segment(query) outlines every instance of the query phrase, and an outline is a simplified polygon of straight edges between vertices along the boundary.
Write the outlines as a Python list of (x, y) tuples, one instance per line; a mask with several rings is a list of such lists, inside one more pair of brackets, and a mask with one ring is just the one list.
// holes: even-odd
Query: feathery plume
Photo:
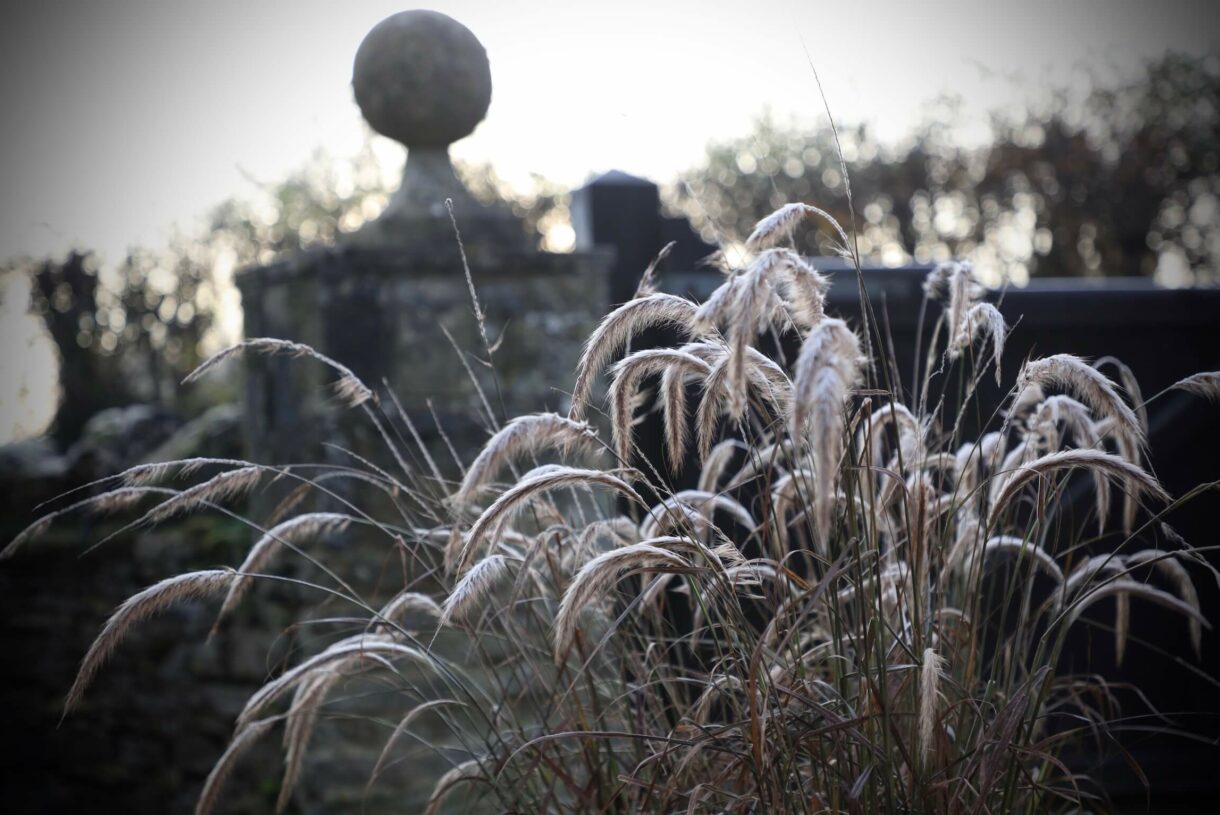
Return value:
[(283, 744), (285, 753), (285, 767), (276, 804), (276, 813), (283, 812), (289, 803), (298, 778), (319, 711), (330, 691), (344, 676), (338, 669), (317, 671), (298, 685), (287, 715)]
[(749, 452), (749, 448), (745, 443), (737, 439), (729, 438), (716, 444), (704, 458), (697, 489), (707, 492), (715, 492), (717, 487), (733, 457), (739, 451)]
[(839, 223), (826, 211), (812, 205), (801, 203), (790, 203), (781, 207), (771, 214), (759, 221), (746, 242), (746, 249), (755, 251), (774, 246), (791, 237), (796, 227), (807, 217), (818, 216), (825, 220), (834, 230), (844, 249), (851, 245), (851, 241)]
[(1033, 563), (1056, 582), (1056, 590), (1060, 589), (1064, 582), (1064, 576), (1062, 570), (1051, 555), (1035, 542), (1014, 536), (1000, 535), (988, 539), (985, 543), (983, 549), (984, 558), (992, 552), (1012, 552), (1021, 558), (1030, 557)]
[(1093, 366), (1098, 369), (1108, 364), (1113, 366), (1118, 372), (1120, 384), (1131, 402), (1145, 437), (1149, 429), (1149, 424), (1146, 405), (1138, 381), (1130, 367), (1114, 356), (1104, 356), (1094, 361)]
[[(1062, 439), (1059, 430), (1060, 422), (1075, 439), (1078, 445), (1104, 450), (1103, 441), (1092, 420), (1091, 413), (1085, 405), (1069, 396), (1060, 394), (1049, 397), (1042, 401), (1027, 420), (1031, 430), (1038, 433), (1045, 439), (1048, 452), (1054, 452), (1062, 448)], [(1102, 472), (1093, 471), (1099, 534), (1103, 532), (1110, 508), (1110, 481)]]
[[(685, 395), (685, 376), (689, 374), (705, 376), (712, 370), (705, 361), (684, 350), (662, 348), (637, 351), (614, 365), (611, 370), (612, 379), (609, 396), (612, 407), (612, 435), (617, 456), (624, 463), (631, 461), (632, 444), (633, 405), (640, 381), (647, 376), (675, 371), (677, 384), (672, 387), (681, 390), (683, 404)], [(685, 415), (671, 417), (667, 406), (666, 421), (666, 437), (672, 460), (680, 462), (683, 446), (681, 437), (685, 430)], [(674, 456), (675, 445), (678, 452)]]
[(632, 299), (639, 299), (656, 293), (655, 270), (662, 261), (666, 259), (676, 245), (677, 241), (670, 241), (661, 249), (644, 270)]
[(1197, 622), (1204, 628), (1211, 629), (1211, 623), (1198, 611), (1187, 602), (1180, 599), (1174, 595), (1146, 584), (1125, 577), (1121, 577), (1089, 589), (1083, 596), (1073, 602), (1067, 617), (1067, 625), (1074, 624), (1089, 606), (1107, 597), (1124, 593), (1154, 602)]
[(76, 707), (99, 668), (132, 626), (152, 616), (167, 607), (181, 601), (206, 597), (230, 586), (236, 574), (227, 568), (192, 572), (165, 579), (130, 597), (110, 617), (86, 654), (65, 703), (65, 714)]
[(629, 301), (618, 307), (604, 318), (587, 341), (578, 364), (569, 417), (574, 420), (583, 419), (592, 391), (595, 378), (610, 358), (638, 332), (661, 325), (673, 326), (689, 336), (696, 308), (690, 300), (663, 293), (657, 293)]
[(214, 634), (222, 621), (236, 606), (255, 580), (254, 573), (262, 572), (283, 544), (298, 545), (304, 538), (344, 530), (353, 519), (350, 515), (336, 513), (319, 512), (302, 514), (279, 524), (267, 531), (253, 546), (238, 570), (239, 574), (233, 580), (213, 627)]
[(264, 709), (316, 670), (329, 666), (337, 668), (365, 658), (381, 664), (388, 664), (387, 658), (406, 657), (427, 668), (433, 668), (432, 658), (418, 649), (392, 640), (377, 634), (361, 634), (337, 643), (290, 669), (261, 687), (249, 699), (238, 717), (237, 726), (239, 730), (247, 725)]
[[(680, 527), (684, 520), (696, 519), (696, 526), (701, 529), (709, 526), (716, 511), (720, 511), (732, 517), (736, 523), (749, 530), (754, 530), (757, 525), (751, 513), (739, 502), (730, 496), (697, 490), (683, 490), (665, 498), (651, 509), (640, 525), (640, 536), (646, 538), (660, 537), (663, 530)], [(687, 507), (694, 511), (694, 516), (686, 512)]]
[(439, 778), (427, 803), (424, 815), (436, 815), (449, 794), (458, 784), (470, 782), (481, 778), (482, 772), (479, 759), (471, 759), (452, 768)]
[(957, 332), (953, 337), (949, 350), (950, 358), (955, 358), (971, 346), (980, 335), (990, 335), (993, 347), (993, 359), (995, 366), (995, 378), (997, 386), (1001, 385), (1001, 365), (1004, 343), (1006, 338), (1007, 326), (1003, 317), (997, 308), (991, 304), (983, 302), (971, 306), (962, 319)]
[(560, 487), (591, 486), (598, 485), (614, 490), (644, 506), (645, 502), (630, 484), (617, 476), (601, 471), (548, 465), (530, 471), (516, 484), (497, 498), (473, 524), (456, 558), (446, 564), (451, 572), (461, 570), (467, 567), (474, 552), (478, 551), (485, 539), (526, 502), (537, 495)]
[(968, 262), (957, 262), (951, 264), (947, 282), (948, 288), (948, 303), (946, 309), (948, 335), (952, 344), (956, 343), (967, 320), (969, 311), (983, 297), (983, 289), (974, 276), (972, 265)]
[(1100, 418), (1111, 418), (1118, 424), (1118, 431), (1139, 443), (1143, 442), (1144, 436), (1139, 420), (1133, 411), (1117, 393), (1113, 382), (1079, 357), (1069, 354), (1057, 354), (1052, 356), (1027, 362), (1018, 375), (1018, 388), (1033, 384), (1043, 387), (1068, 388)]
[(0, 560), (10, 558), (27, 543), (44, 535), (51, 527), (55, 517), (61, 513), (52, 513), (40, 518), (27, 526), (13, 538), (9, 542), (0, 553)]
[(1172, 385), (1171, 389), (1181, 390), (1195, 394), (1211, 401), (1220, 402), (1220, 372), (1202, 372), (1182, 379)]
[[(1201, 605), (1197, 590), (1187, 570), (1177, 558), (1178, 553), (1165, 552), (1155, 549), (1147, 549), (1132, 553), (1124, 558), (1128, 568), (1149, 563), (1172, 583), (1179, 597), (1197, 611), (1202, 618)], [(1198, 620), (1192, 617), (1189, 621), (1192, 648), (1197, 658), (1201, 657), (1202, 637), (1202, 626)]]
[(1073, 468), (1083, 468), (1104, 473), (1107, 477), (1123, 481), (1129, 489), (1134, 489), (1137, 494), (1147, 494), (1163, 502), (1169, 502), (1171, 498), (1157, 480), (1141, 468), (1118, 456), (1095, 449), (1074, 448), (1044, 455), (1010, 472), (1002, 482), (1001, 486), (992, 502), (991, 517), (993, 523), (1018, 492), (1034, 478)]
[(48, 513), (34, 521), (18, 533), (0, 552), (0, 560), (8, 559), (28, 543), (39, 538), (48, 531), (56, 519), (78, 510), (105, 512), (126, 508), (134, 504), (139, 497), (146, 495), (166, 495), (175, 496), (179, 494), (170, 489), (150, 486), (125, 486), (79, 500), (69, 505)]
[(576, 630), (580, 612), (617, 582), (624, 571), (629, 569), (673, 571), (691, 569), (691, 563), (681, 555), (654, 545), (652, 541), (645, 541), (605, 552), (586, 563), (577, 574), (564, 594), (555, 618), (554, 646), (556, 663), (561, 663), (570, 646)]
[(440, 625), (448, 625), (454, 620), (463, 621), (472, 607), (493, 590), (503, 576), (508, 572), (510, 561), (503, 554), (492, 554), (482, 559), (467, 571), (444, 602), (440, 619)]
[(279, 721), (283, 719), (285, 715), (276, 715), (252, 723), (238, 732), (230, 742), (221, 756), (215, 764), (206, 779), (195, 809), (195, 815), (209, 815), (215, 807), (225, 783), (235, 764), (254, 743), (265, 734)]
[(249, 492), (257, 485), (262, 473), (262, 468), (258, 466), (250, 466), (222, 472), (211, 478), (178, 493), (151, 510), (140, 519), (141, 523), (155, 524), (192, 511), (206, 504), (214, 504), (237, 498)]
[(384, 624), (401, 625), (406, 616), (415, 612), (420, 612), (433, 618), (439, 620), (443, 612), (441, 607), (431, 596), (418, 592), (405, 591), (398, 594), (379, 611), (378, 618)]
[(890, 401), (871, 413), (863, 422), (864, 426), (858, 431), (857, 446), (862, 452), (871, 450), (873, 466), (881, 466), (884, 453), (880, 435), (888, 425), (895, 424), (898, 429), (899, 448), (907, 466), (922, 455), (924, 428), (907, 407), (896, 401)]
[(336, 394), (350, 406), (355, 407), (373, 398), (373, 393), (348, 367), (304, 344), (283, 340), (267, 338), (251, 338), (223, 349), (205, 360), (184, 378), (183, 384), (194, 382), (214, 367), (226, 360), (241, 353), (250, 352), (265, 355), (285, 355), (295, 357), (310, 357), (323, 363), (339, 374), (339, 378), (335, 385)]
[(939, 262), (928, 274), (922, 284), (922, 289), (926, 298), (944, 303), (949, 299), (949, 282), (958, 264), (952, 261)]
[(435, 708), (450, 705), (464, 706), (458, 701), (451, 699), (436, 699), (415, 706), (401, 719), (387, 740), (370, 775), (369, 785), (379, 777), (381, 770), (385, 763), (398, 739), (419, 716), (428, 711)]
[(813, 329), (804, 342), (796, 364), (793, 406), (791, 414), (791, 434), (797, 441), (812, 436), (816, 487), (814, 498), (815, 514), (815, 531), (824, 545), (829, 533), (829, 524), (843, 448), (844, 420), (842, 407), (859, 379), (862, 360), (857, 336), (840, 319), (826, 318)]
[(933, 736), (938, 715), (937, 711), (941, 697), (940, 684), (944, 668), (943, 659), (930, 647), (924, 650), (920, 675), (919, 732), (919, 745), (922, 758), (926, 762), (931, 754), (933, 746)]
[(506, 465), (549, 449), (557, 450), (566, 455), (577, 449), (595, 451), (596, 432), (589, 424), (552, 413), (538, 413), (515, 418), (493, 435), (467, 470), (459, 488), (448, 500), (457, 511), (463, 509), (480, 494)]
[(730, 415), (738, 419), (744, 412), (746, 403), (745, 382), (746, 350), (767, 327), (782, 306), (768, 277), (755, 266), (745, 271), (737, 273), (722, 284), (696, 312), (693, 323), (695, 330), (706, 334), (723, 324), (727, 330), (728, 348), (724, 396)]

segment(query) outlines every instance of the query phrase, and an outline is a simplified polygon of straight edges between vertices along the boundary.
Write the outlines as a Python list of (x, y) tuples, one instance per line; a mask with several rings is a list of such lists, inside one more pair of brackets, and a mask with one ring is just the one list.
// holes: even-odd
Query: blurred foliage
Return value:
[[(839, 129), (849, 173), (861, 253), (891, 265), (966, 257), (994, 279), (1023, 280), (1032, 274), (1065, 276), (1150, 275), (1169, 285), (1217, 283), (1220, 250), (1220, 59), (1171, 55), (1151, 64), (1139, 80), (1118, 89), (1095, 85), (1078, 101), (1066, 90), (1051, 91), (1044, 104), (1017, 117), (991, 114), (988, 140), (980, 147), (961, 147), (959, 112), (952, 101), (938, 102), (905, 145), (882, 145), (866, 126)], [(709, 241), (742, 240), (758, 219), (787, 201), (815, 201), (846, 225), (852, 221), (833, 131), (827, 126), (812, 130), (762, 117), (748, 136), (712, 145), (703, 164), (686, 173), (667, 199), (672, 207), (692, 218)], [(813, 228), (798, 238), (802, 248), (816, 254), (834, 253)]]
[(173, 404), (177, 381), (200, 361), (201, 340), (213, 322), (209, 307), (210, 270), (193, 242), (177, 238), (166, 251), (156, 253), (143, 249), (132, 249), (118, 266), (102, 270), (95, 256), (73, 251), (62, 262), (50, 260), (24, 264), (31, 279), (31, 309), (40, 316), (59, 353), (61, 397), (53, 425), (56, 438), (65, 445), (76, 439), (87, 420), (100, 409), (138, 402), (161, 401)]

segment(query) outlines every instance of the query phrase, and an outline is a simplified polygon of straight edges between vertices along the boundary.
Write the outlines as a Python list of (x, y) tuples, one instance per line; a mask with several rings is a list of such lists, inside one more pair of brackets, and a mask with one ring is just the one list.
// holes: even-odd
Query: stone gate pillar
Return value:
[[(462, 364), (463, 353), (499, 413), (501, 405), (509, 416), (542, 409), (564, 410), (581, 343), (607, 308), (609, 254), (601, 250), (558, 255), (539, 251), (507, 208), (481, 206), (456, 178), (448, 153), (449, 144), (469, 134), (484, 116), (492, 96), (489, 63), (484, 47), (468, 29), (444, 14), (410, 10), (389, 17), (371, 30), (356, 53), (352, 83), (356, 99), (371, 127), (408, 148), (403, 181), (381, 217), (332, 246), (305, 252), (238, 275), (248, 337), (264, 336), (302, 341), (351, 367), (368, 385), (380, 390), (383, 377), (422, 433), (436, 433), (428, 405), (431, 400), (455, 445), (469, 452), (487, 437), (476, 417), (481, 406)], [(319, 460), (322, 440), (352, 443), (345, 428), (357, 417), (342, 419), (327, 386), (332, 374), (307, 360), (250, 357), (245, 384), (248, 454), (268, 464)], [(446, 200), (451, 201), (472, 278), (482, 306), (495, 374), (475, 359), (488, 356), (473, 312), (462, 256)]]

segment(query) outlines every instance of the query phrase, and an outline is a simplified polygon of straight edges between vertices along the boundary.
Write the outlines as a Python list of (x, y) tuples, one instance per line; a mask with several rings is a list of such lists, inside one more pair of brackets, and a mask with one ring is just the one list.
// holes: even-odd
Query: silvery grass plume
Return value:
[(257, 719), (266, 708), (321, 669), (339, 670), (350, 666), (368, 664), (388, 667), (392, 659), (405, 658), (424, 668), (435, 669), (435, 660), (417, 647), (396, 642), (393, 638), (371, 634), (360, 635), (338, 642), (285, 672), (259, 689), (247, 702), (237, 719), (237, 730), (241, 730)]
[(745, 269), (731, 275), (694, 314), (693, 329), (704, 335), (723, 329), (728, 339), (729, 358), (725, 382), (728, 413), (731, 418), (739, 419), (745, 409), (746, 352), (757, 338), (772, 326), (790, 321), (798, 327), (807, 329), (816, 325), (823, 317), (826, 281), (794, 252), (787, 249), (769, 249), (759, 254)]
[(616, 475), (602, 471), (567, 467), (545, 466), (528, 472), (518, 483), (502, 494), (485, 510), (475, 522), (460, 549), (447, 564), (450, 573), (468, 568), (471, 558), (511, 515), (516, 512), (528, 501), (550, 490), (567, 487), (601, 486), (618, 492), (644, 507), (645, 503), (629, 482)]
[(1106, 366), (1112, 366), (1118, 373), (1119, 382), (1132, 403), (1140, 425), (1146, 435), (1149, 429), (1149, 424), (1146, 404), (1138, 380), (1130, 367), (1116, 357), (1110, 356), (1103, 356), (1093, 361), (1093, 366), (1099, 370)]
[(746, 242), (747, 248), (755, 251), (778, 245), (791, 239), (794, 231), (806, 218), (818, 217), (829, 225), (841, 242), (841, 248), (845, 250), (852, 244), (845, 231), (829, 213), (813, 205), (802, 203), (791, 203), (781, 207), (758, 223)]
[(263, 736), (287, 716), (282, 714), (256, 721), (243, 729), (235, 735), (213, 767), (206, 779), (195, 809), (195, 815), (208, 815), (214, 810), (224, 786), (238, 760)]
[(684, 454), (687, 426), (685, 402), (687, 377), (707, 377), (711, 372), (711, 368), (706, 361), (685, 350), (663, 348), (638, 351), (621, 360), (611, 368), (611, 384), (610, 391), (612, 436), (617, 457), (626, 464), (632, 457), (633, 408), (641, 380), (649, 376), (664, 375), (668, 384), (663, 387), (663, 403), (665, 432), (671, 464), (679, 465)]
[(144, 516), (141, 521), (148, 524), (156, 524), (191, 512), (208, 504), (215, 504), (235, 499), (249, 493), (258, 483), (262, 475), (262, 469), (257, 466), (248, 466), (232, 470), (224, 471), (175, 495), (159, 505)]
[(509, 422), (489, 440), (467, 470), (459, 487), (450, 499), (451, 505), (459, 512), (464, 509), (483, 492), (491, 488), (491, 483), (504, 468), (512, 463), (536, 456), (549, 449), (569, 456), (576, 450), (595, 451), (596, 432), (589, 424), (552, 413), (539, 413), (516, 418)]
[(920, 674), (919, 737), (920, 750), (923, 760), (927, 762), (934, 748), (934, 735), (939, 717), (939, 709), (943, 695), (940, 688), (943, 669), (943, 660), (932, 647), (924, 649)]
[(562, 662), (571, 646), (577, 628), (580, 612), (601, 598), (605, 591), (614, 585), (626, 570), (686, 570), (691, 568), (691, 563), (681, 555), (657, 546), (650, 540), (606, 551), (586, 563), (572, 581), (565, 593), (555, 618), (554, 651), (556, 662)]
[(1008, 328), (1002, 315), (994, 305), (983, 301), (985, 290), (975, 277), (972, 265), (967, 262), (939, 263), (926, 277), (923, 286), (926, 296), (944, 304), (944, 318), (949, 341), (946, 351), (949, 359), (957, 359), (981, 337), (990, 336), (992, 343), (992, 358), (997, 386), (1002, 385), (1001, 360)]
[(1070, 354), (1058, 354), (1027, 362), (1018, 375), (1018, 387), (1023, 388), (1034, 384), (1043, 388), (1056, 387), (1068, 389), (1083, 403), (1087, 404), (1097, 418), (1113, 420), (1117, 426), (1116, 433), (1135, 440), (1141, 444), (1145, 442), (1145, 434), (1136, 414), (1117, 393), (1114, 383), (1081, 358)]
[[(1064, 448), (1064, 431), (1075, 440), (1078, 446), (1104, 450), (1104, 440), (1097, 430), (1091, 411), (1082, 403), (1068, 396), (1060, 394), (1043, 399), (1030, 414), (1026, 421), (1030, 433), (1038, 435), (1039, 443), (1034, 445), (1053, 453)], [(1093, 475), (1099, 533), (1103, 533), (1110, 509), (1110, 481), (1102, 472), (1094, 470)]]
[[(1140, 465), (1141, 453), (1146, 443), (1146, 434), (1135, 411), (1118, 395), (1113, 382), (1079, 357), (1069, 354), (1057, 354), (1052, 356), (1027, 362), (1018, 375), (1018, 390), (1034, 385), (1040, 388), (1064, 388), (1089, 407), (1098, 420), (1110, 423), (1108, 433), (1113, 436), (1120, 454), (1133, 465)], [(1133, 527), (1136, 511), (1135, 495), (1140, 487), (1134, 482), (1126, 482), (1123, 515), (1123, 529), (1129, 533)]]
[(25, 527), (12, 538), (0, 552), (0, 560), (11, 558), (26, 545), (45, 535), (58, 519), (81, 510), (85, 510), (103, 514), (131, 507), (145, 496), (174, 496), (176, 491), (164, 488), (144, 486), (118, 487), (107, 492), (80, 500), (56, 510), (47, 513)]
[(1166, 504), (1172, 499), (1157, 480), (1140, 467), (1120, 457), (1100, 450), (1074, 448), (1047, 454), (1009, 471), (998, 482), (1001, 486), (992, 501), (991, 518), (995, 522), (1025, 485), (1034, 479), (1059, 472), (1078, 468), (1101, 473), (1109, 478), (1120, 481), (1138, 498), (1143, 493)]
[(502, 554), (492, 554), (479, 561), (466, 572), (445, 601), (440, 618), (441, 625), (464, 620), (472, 608), (487, 597), (509, 570), (511, 561)]
[(280, 548), (284, 546), (297, 546), (307, 538), (343, 530), (354, 520), (352, 516), (340, 513), (313, 512), (302, 514), (281, 523), (267, 531), (253, 546), (238, 569), (239, 574), (231, 584), (213, 628), (214, 633), (224, 618), (233, 611), (252, 584), (255, 574), (265, 569)]
[(65, 704), (65, 713), (76, 707), (100, 667), (125, 636), (131, 627), (172, 605), (185, 600), (207, 597), (232, 585), (237, 574), (227, 568), (187, 573), (166, 579), (127, 599), (108, 620), (84, 658)]
[(336, 394), (349, 405), (354, 407), (375, 398), (373, 392), (346, 366), (304, 344), (271, 338), (251, 338), (221, 350), (205, 360), (185, 377), (183, 384), (194, 382), (213, 368), (230, 358), (247, 352), (265, 355), (282, 355), (313, 358), (334, 370), (340, 376), (334, 386)]
[(735, 400), (745, 405), (752, 395), (757, 402), (763, 404), (777, 417), (784, 417), (790, 412), (793, 395), (793, 386), (785, 372), (774, 362), (754, 348), (747, 346), (742, 356), (745, 364), (745, 388), (735, 392), (731, 383), (731, 372), (734, 359), (731, 353), (716, 356), (710, 372), (703, 382), (703, 394), (696, 412), (695, 427), (700, 461), (709, 455), (721, 419), (726, 416), (735, 421), (730, 423), (740, 426), (744, 416), (735, 413), (732, 405)]
[(639, 299), (657, 293), (657, 284), (655, 273), (657, 268), (669, 255), (677, 244), (677, 241), (670, 241), (658, 253), (644, 270), (632, 299)]
[(425, 815), (436, 815), (447, 797), (458, 785), (471, 782), (480, 779), (483, 774), (481, 763), (478, 759), (471, 759), (453, 767), (438, 780), (425, 809)]
[(843, 452), (844, 418), (845, 404), (852, 390), (860, 380), (863, 361), (857, 337), (842, 320), (828, 318), (814, 328), (804, 342), (796, 364), (790, 434), (797, 440), (808, 439), (813, 448), (816, 489), (814, 497), (816, 530), (819, 540), (825, 542), (829, 536), (830, 513), (838, 478), (838, 469)]
[(1189, 392), (1215, 402), (1220, 402), (1220, 372), (1203, 372), (1184, 378), (1175, 383), (1172, 388)]
[(573, 389), (569, 417), (574, 420), (583, 420), (593, 390), (595, 379), (611, 358), (629, 342), (633, 336), (647, 329), (662, 326), (669, 326), (689, 335), (696, 308), (694, 304), (683, 298), (657, 292), (625, 303), (605, 317), (587, 341), (577, 367), (576, 381)]

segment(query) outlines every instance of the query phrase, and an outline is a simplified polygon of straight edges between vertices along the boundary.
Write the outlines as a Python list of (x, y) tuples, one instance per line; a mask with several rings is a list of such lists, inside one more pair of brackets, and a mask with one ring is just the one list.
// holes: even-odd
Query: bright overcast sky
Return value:
[[(944, 92), (962, 95), (968, 114), (1008, 104), (1047, 81), (1068, 82), (1074, 65), (1121, 74), (1170, 48), (1195, 52), (1217, 47), (1214, 1), (1082, 0), (873, 0), (869, 2), (757, 0), (741, 2), (437, 0), (430, 5), (468, 24), (489, 50), (494, 99), (487, 120), (453, 152), (473, 160), (491, 160), (510, 181), (536, 172), (572, 185), (613, 166), (663, 181), (699, 160), (707, 140), (742, 134), (760, 109), (811, 119), (821, 108), (804, 46), (822, 75), (833, 113), (847, 121), (869, 120), (891, 139), (910, 127), (927, 101)], [(388, 14), (411, 6), (402, 2), (94, 1), (32, 3), (24, 12), (8, 9), (0, 40), (0, 259), (86, 246), (112, 259), (129, 243), (158, 244), (173, 223), (190, 228), (213, 203), (251, 190), (252, 178), (273, 181), (305, 163), (317, 147), (343, 157), (358, 150), (365, 133), (349, 87), (352, 56), (367, 29)], [(402, 157), (386, 142), (379, 151), (395, 162)]]

